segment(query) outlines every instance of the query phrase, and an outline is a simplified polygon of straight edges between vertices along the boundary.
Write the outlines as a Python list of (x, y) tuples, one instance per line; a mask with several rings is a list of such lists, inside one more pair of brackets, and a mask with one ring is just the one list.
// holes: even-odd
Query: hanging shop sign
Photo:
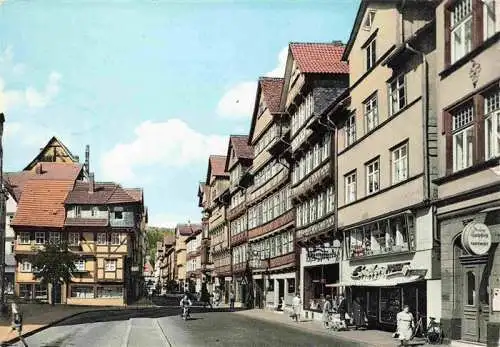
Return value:
[(484, 255), (488, 253), (491, 247), (492, 241), (492, 237), (491, 233), (489, 229), (485, 224), (476, 222), (472, 222), (467, 224), (463, 230), (461, 237), (462, 245), (469, 253), (477, 255)]
[(311, 262), (327, 260), (336, 260), (340, 259), (340, 249), (341, 251), (340, 243), (337, 239), (331, 244), (326, 244), (320, 245), (313, 247), (307, 248), (306, 262)]

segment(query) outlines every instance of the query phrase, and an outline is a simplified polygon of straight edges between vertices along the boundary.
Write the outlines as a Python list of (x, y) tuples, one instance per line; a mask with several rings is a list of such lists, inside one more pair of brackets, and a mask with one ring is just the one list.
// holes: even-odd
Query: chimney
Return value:
[(85, 154), (85, 170), (88, 176), (89, 174), (90, 176), (89, 159), (89, 145), (86, 145)]
[(93, 193), (95, 190), (95, 186), (94, 173), (89, 173), (89, 193)]
[(37, 175), (41, 175), (43, 172), (42, 163), (40, 163), (36, 166), (35, 171)]

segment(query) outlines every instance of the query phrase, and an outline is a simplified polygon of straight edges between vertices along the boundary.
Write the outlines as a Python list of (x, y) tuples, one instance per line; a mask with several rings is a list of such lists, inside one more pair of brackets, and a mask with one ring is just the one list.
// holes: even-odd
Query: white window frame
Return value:
[(406, 74), (401, 74), (396, 77), (390, 82), (388, 86), (389, 90), (389, 112), (390, 116), (391, 116), (398, 112), (402, 109), (407, 105), (407, 97), (406, 78)]
[(391, 155), (392, 179), (392, 183), (396, 184), (405, 180), (408, 179), (409, 172), (408, 149), (408, 142), (407, 142), (392, 150)]
[(19, 244), (24, 245), (29, 245), (31, 242), (30, 237), (30, 233), (28, 232), (20, 232), (19, 237)]
[(485, 97), (485, 126), (485, 156), (487, 160), (500, 156), (500, 88)]
[[(468, 54), (472, 49), (472, 43), (473, 29), (472, 25), (473, 9), (473, 0), (458, 0), (450, 12), (450, 51), (451, 55), (450, 60), (452, 64)], [(462, 41), (462, 46), (458, 46), (457, 37)]]
[(373, 68), (375, 64), (377, 59), (376, 48), (376, 37), (374, 37), (366, 44), (365, 49), (365, 55), (366, 71), (367, 71)]
[(370, 195), (375, 193), (380, 190), (380, 159), (378, 158), (366, 164), (366, 195)]
[(371, 131), (378, 126), (379, 122), (378, 111), (378, 100), (377, 93), (375, 93), (371, 96), (363, 103), (364, 112), (365, 134)]
[(105, 271), (108, 272), (112, 272), (116, 271), (117, 264), (117, 260), (115, 259), (105, 259), (104, 261)]
[[(474, 158), (474, 123), (475, 111), (472, 103), (469, 103), (460, 109), (452, 113), (452, 128), (453, 150), (453, 171), (456, 172), (472, 166)], [(461, 140), (462, 144), (461, 154), (459, 152), (459, 140)], [(469, 144), (467, 142), (468, 133), (472, 140)]]
[(335, 205), (335, 191), (333, 186), (329, 186), (326, 191), (326, 214), (328, 214), (334, 211)]
[[(99, 245), (108, 245), (107, 233), (97, 233), (96, 238), (96, 244)], [(104, 242), (103, 240), (104, 238)]]
[(68, 236), (68, 244), (71, 246), (78, 246), (80, 243), (80, 233), (78, 232), (70, 232)]
[(85, 271), (85, 260), (83, 259), (79, 259), (74, 262), (75, 267), (77, 271)]
[[(120, 245), (120, 233), (111, 233), (110, 242), (110, 244), (116, 246), (116, 245)], [(115, 240), (113, 239), (116, 238)]]
[(61, 233), (59, 232), (50, 232), (49, 235), (49, 242), (55, 244), (60, 243), (61, 241)]
[(363, 22), (363, 29), (368, 31), (371, 30), (376, 12), (375, 10), (368, 10), (365, 18)]
[(497, 12), (498, 4), (498, 0), (482, 0), (483, 4), (483, 24), (484, 30), (483, 34), (484, 40), (486, 40), (495, 34), (498, 30), (497, 28), (498, 22), (497, 18), (499, 14)]
[(345, 176), (345, 204), (350, 203), (355, 201), (356, 199), (356, 185), (357, 187), (356, 176), (357, 174), (355, 170), (354, 172), (350, 173)]
[(39, 245), (44, 244), (45, 244), (45, 240), (46, 240), (45, 236), (45, 232), (35, 232), (35, 244)]
[(32, 271), (32, 266), (31, 262), (27, 261), (28, 260), (23, 260), (20, 265), (20, 272), (25, 273), (31, 273)]
[(355, 113), (353, 113), (347, 118), (346, 123), (344, 128), (345, 130), (345, 146), (347, 147), (353, 144), (356, 140), (356, 117)]

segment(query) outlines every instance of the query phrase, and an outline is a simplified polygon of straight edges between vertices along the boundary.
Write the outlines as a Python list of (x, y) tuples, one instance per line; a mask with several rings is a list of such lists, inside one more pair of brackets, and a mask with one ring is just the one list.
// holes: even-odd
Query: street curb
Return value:
[(363, 340), (354, 339), (343, 336), (336, 335), (331, 333), (326, 330), (315, 329), (311, 329), (303, 325), (297, 324), (298, 325), (288, 323), (280, 320), (274, 320), (271, 318), (263, 317), (259, 316), (247, 315), (243, 313), (242, 315), (246, 316), (246, 317), (269, 322), (273, 322), (281, 325), (288, 326), (292, 328), (297, 330), (313, 332), (332, 337), (339, 340), (353, 344), (355, 344), (361, 347), (362, 346), (378, 347), (381, 345), (371, 343)]
[(62, 318), (51, 322), (45, 325), (25, 333), (20, 336), (18, 336), (9, 340), (0, 342), (0, 347), (11, 345), (19, 341), (21, 337), (26, 338), (39, 332), (54, 326), (66, 320), (76, 317), (80, 315), (86, 314), (94, 312), (117, 312), (132, 311), (136, 311), (144, 309), (149, 309), (163, 307), (161, 306), (141, 306), (143, 307), (127, 308), (109, 308), (93, 309), (95, 310), (90, 309), (85, 311), (78, 312)]

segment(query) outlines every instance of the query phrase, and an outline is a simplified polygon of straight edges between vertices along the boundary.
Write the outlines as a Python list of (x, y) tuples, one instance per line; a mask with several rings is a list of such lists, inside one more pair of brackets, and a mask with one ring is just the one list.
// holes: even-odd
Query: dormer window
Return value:
[(367, 14), (363, 23), (363, 28), (366, 30), (371, 30), (371, 26), (372, 27), (375, 15), (375, 10), (369, 10)]

